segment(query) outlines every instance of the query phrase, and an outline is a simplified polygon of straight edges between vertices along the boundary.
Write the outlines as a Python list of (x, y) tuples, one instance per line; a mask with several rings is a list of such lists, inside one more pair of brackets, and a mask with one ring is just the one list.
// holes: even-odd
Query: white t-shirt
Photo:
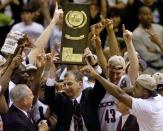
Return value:
[(22, 22), (15, 24), (12, 28), (11, 30), (23, 32), (21, 33), (27, 33), (28, 36), (32, 41), (33, 42), (39, 37), (44, 30), (44, 28), (41, 24), (34, 22), (33, 21), (31, 25), (26, 25)]
[(106, 93), (104, 97), (99, 105), (98, 114), (99, 112), (99, 119), (101, 127), (101, 131), (116, 131), (117, 127), (121, 114), (121, 113), (117, 111), (115, 103), (116, 98), (111, 95), (107, 93)]
[(137, 121), (139, 125), (139, 131), (162, 131), (163, 129), (163, 97), (162, 97), (159, 95), (153, 98), (145, 99), (132, 98), (132, 110), (131, 108), (130, 113), (134, 115), (137, 119)]

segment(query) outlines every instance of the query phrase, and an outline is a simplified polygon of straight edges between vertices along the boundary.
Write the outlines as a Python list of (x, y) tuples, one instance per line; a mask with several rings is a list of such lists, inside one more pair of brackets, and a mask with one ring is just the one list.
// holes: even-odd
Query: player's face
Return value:
[(124, 74), (124, 69), (115, 69), (111, 68), (110, 70), (109, 68), (109, 77), (111, 82), (115, 84), (119, 84), (118, 83), (120, 79)]
[(134, 86), (133, 93), (134, 97), (139, 98), (143, 98), (144, 94), (144, 88), (142, 87), (137, 83), (136, 82)]

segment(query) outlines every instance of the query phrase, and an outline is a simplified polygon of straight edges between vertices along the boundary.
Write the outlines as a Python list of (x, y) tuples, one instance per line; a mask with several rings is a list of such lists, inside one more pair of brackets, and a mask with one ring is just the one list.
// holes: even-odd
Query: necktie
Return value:
[(74, 121), (74, 127), (75, 131), (83, 131), (83, 126), (81, 113), (80, 109), (80, 105), (78, 103), (76, 99), (74, 101), (74, 115), (73, 113)]
[(32, 108), (31, 110), (27, 112), (28, 116), (28, 117), (33, 124), (35, 124), (34, 117), (34, 110)]

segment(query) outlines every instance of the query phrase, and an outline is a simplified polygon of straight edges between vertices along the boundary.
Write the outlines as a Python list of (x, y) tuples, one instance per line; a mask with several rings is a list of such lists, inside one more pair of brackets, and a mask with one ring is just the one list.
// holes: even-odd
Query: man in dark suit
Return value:
[[(11, 90), (11, 97), (13, 101), (13, 105), (9, 108), (8, 112), (4, 117), (4, 122), (3, 120), (4, 127), (4, 131), (37, 131), (37, 127), (33, 124), (32, 120), (28, 117), (27, 111), (31, 108), (32, 104), (33, 98), (34, 97), (31, 90), (30, 91), (29, 87), (23, 84), (19, 84)], [(38, 131), (47, 131), (48, 129), (48, 127), (46, 123), (42, 122), (38, 127)]]
[[(65, 74), (64, 79), (63, 85), (65, 92), (63, 93), (56, 93), (55, 90), (54, 85), (50, 85), (48, 81), (47, 82), (47, 86), (45, 89), (45, 99), (47, 103), (48, 103), (52, 110), (57, 116), (57, 120), (56, 131), (100, 131), (100, 125), (98, 115), (98, 106), (101, 100), (104, 96), (105, 95), (105, 91), (101, 84), (96, 81), (95, 84), (94, 88), (87, 88), (84, 90), (82, 90), (82, 81), (83, 75), (82, 75), (78, 72), (74, 72), (70, 71)], [(75, 109), (74, 107), (76, 102), (73, 101), (77, 101), (79, 104), (78, 112), (80, 109), (80, 118), (81, 116), (80, 123), (80, 128), (79, 126), (77, 130), (75, 127), (76, 127), (75, 120), (76, 119), (75, 114)]]

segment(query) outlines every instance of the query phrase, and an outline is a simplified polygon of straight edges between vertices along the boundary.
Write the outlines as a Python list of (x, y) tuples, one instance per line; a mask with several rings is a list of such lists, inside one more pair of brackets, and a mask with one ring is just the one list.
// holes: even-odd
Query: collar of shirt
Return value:
[(76, 99), (79, 104), (81, 99), (82, 93), (82, 91), (79, 96), (76, 98), (71, 100), (74, 101)]
[(11, 80), (9, 83), (9, 108), (11, 106), (13, 102), (12, 102), (10, 93), (12, 89), (16, 86), (15, 83), (14, 84)]
[(21, 109), (15, 105), (14, 105), (16, 108), (22, 112), (28, 117), (28, 116), (27, 112)]
[(122, 129), (125, 123), (128, 118), (129, 114), (125, 114), (127, 115), (122, 116), (122, 125), (121, 127)]

